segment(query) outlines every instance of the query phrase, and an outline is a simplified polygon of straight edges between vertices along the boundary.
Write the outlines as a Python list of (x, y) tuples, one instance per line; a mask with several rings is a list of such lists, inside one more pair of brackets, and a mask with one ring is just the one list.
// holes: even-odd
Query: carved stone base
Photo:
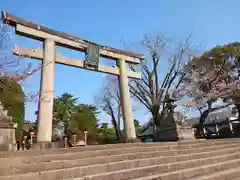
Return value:
[(155, 137), (156, 141), (179, 141), (188, 140), (192, 140), (196, 139), (194, 135), (193, 130), (190, 126), (178, 126), (178, 125), (175, 127), (162, 128), (162, 129), (157, 131)]
[(11, 117), (8, 116), (8, 112), (4, 109), (0, 101), (0, 151), (13, 151), (17, 150), (17, 148), (15, 136), (15, 128), (12, 122), (12, 121)]
[(157, 130), (156, 134), (154, 136), (155, 141), (177, 141), (179, 140), (176, 128), (174, 127), (169, 127), (167, 128), (162, 128), (161, 130)]
[(193, 129), (190, 127), (186, 127), (182, 126), (184, 127), (179, 127), (177, 128), (178, 136), (179, 140), (193, 140), (197, 138), (195, 137)]
[(15, 138), (15, 129), (7, 128), (0, 128), (0, 151), (16, 151), (17, 149)]

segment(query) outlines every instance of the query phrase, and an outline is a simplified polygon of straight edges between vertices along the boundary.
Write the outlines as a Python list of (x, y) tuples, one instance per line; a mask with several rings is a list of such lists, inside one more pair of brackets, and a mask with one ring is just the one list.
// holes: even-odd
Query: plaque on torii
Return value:
[[(41, 77), (40, 98), (38, 110), (38, 119), (37, 142), (50, 142), (52, 135), (52, 128), (54, 88), (54, 64), (56, 63), (100, 72), (116, 75), (118, 75), (121, 98), (122, 111), (123, 115), (125, 135), (127, 140), (134, 140), (136, 137), (134, 124), (133, 122), (129, 88), (128, 85), (128, 78), (141, 79), (141, 73), (127, 70), (126, 63), (139, 64), (141, 59), (145, 57), (141, 54), (138, 54), (102, 45), (64, 33), (53, 30), (17, 17), (3, 10), (2, 15), (3, 22), (15, 28), (16, 34), (37, 40), (43, 41), (43, 48), (27, 48), (19, 46), (15, 46), (13, 50), (14, 55), (23, 56), (30, 58), (38, 59), (42, 61)], [(80, 51), (86, 53), (85, 60), (76, 59), (69, 57), (65, 57), (58, 52), (56, 52), (56, 45)], [(103, 57), (117, 61), (117, 67), (106, 66), (99, 64), (99, 57)], [(43, 96), (45, 100), (41, 100)]]

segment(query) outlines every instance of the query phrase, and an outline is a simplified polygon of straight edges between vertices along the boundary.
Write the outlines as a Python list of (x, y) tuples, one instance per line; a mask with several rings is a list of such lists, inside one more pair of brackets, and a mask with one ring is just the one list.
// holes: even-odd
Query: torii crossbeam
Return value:
[[(134, 64), (139, 64), (141, 59), (145, 56), (141, 54), (137, 54), (102, 45), (91, 42), (65, 33), (59, 32), (31, 22), (26, 21), (11, 14), (4, 11), (3, 10), (2, 15), (3, 22), (15, 28), (16, 34), (42, 41), (44, 45), (42, 49), (26, 48), (18, 46), (14, 47), (13, 53), (16, 55), (42, 60), (40, 95), (39, 107), (38, 108), (37, 142), (51, 142), (52, 134), (53, 103), (54, 93), (54, 64), (57, 63), (76, 67), (120, 76), (119, 77), (119, 83), (124, 124), (125, 134), (127, 140), (134, 140), (136, 137), (134, 124), (132, 114), (130, 95), (128, 84), (128, 77), (138, 79), (140, 79), (140, 73), (138, 72), (128, 71), (126, 67), (126, 62)], [(60, 53), (56, 52), (56, 45), (76, 50), (87, 53), (86, 59), (84, 60), (70, 58), (62, 56)], [(99, 56), (108, 58), (117, 61), (118, 67), (113, 67), (101, 65), (99, 63)]]

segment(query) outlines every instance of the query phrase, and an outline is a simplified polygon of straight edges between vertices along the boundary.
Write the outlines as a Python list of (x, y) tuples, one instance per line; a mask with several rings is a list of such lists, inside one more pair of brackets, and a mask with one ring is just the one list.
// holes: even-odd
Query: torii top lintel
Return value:
[[(138, 59), (140, 60), (144, 58), (144, 55), (142, 54), (138, 54), (131, 52), (118, 49), (107, 46), (102, 45), (94, 43), (84, 39), (71, 35), (61, 32), (53, 30), (48, 28), (25, 20), (21, 18), (15, 16), (5, 11), (2, 11), (2, 18), (4, 23), (14, 27), (17, 27), (17, 25), (21, 25), (26, 27), (40, 31), (53, 35), (57, 36), (73, 41), (86, 44), (95, 44), (100, 46), (100, 48), (117, 54), (126, 56)], [(139, 61), (134, 61), (131, 63), (139, 63)], [(33, 38), (38, 39), (37, 37), (33, 37)]]

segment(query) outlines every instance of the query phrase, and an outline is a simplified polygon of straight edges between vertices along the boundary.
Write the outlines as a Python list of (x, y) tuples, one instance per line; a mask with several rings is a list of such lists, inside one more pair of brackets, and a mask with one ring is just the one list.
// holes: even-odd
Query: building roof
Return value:
[(23, 128), (24, 131), (29, 131), (29, 130), (34, 128), (36, 124), (33, 122), (26, 122), (25, 120)]
[[(234, 116), (233, 111), (236, 111), (237, 112), (234, 106), (231, 106), (227, 107), (211, 112), (206, 119), (204, 123), (205, 124), (212, 124), (214, 122), (219, 123), (225, 121), (232, 116)], [(193, 125), (198, 124), (200, 117), (192, 117), (188, 119), (185, 120), (187, 121)]]
[[(223, 108), (215, 111), (209, 114), (204, 123), (205, 124), (212, 124), (213, 122), (213, 121), (217, 123), (222, 122), (231, 117), (232, 113), (235, 108), (234, 106), (228, 106), (230, 107)], [(199, 120), (200, 117), (195, 117), (187, 118), (184, 116), (179, 112), (175, 112), (174, 115), (175, 122), (176, 121), (180, 120), (184, 120), (187, 124), (191, 125), (195, 125), (198, 124)], [(153, 132), (153, 126), (152, 124), (153, 120), (152, 117), (149, 121), (142, 126), (142, 130), (143, 132), (138, 135), (140, 136), (144, 136), (151, 135)]]

